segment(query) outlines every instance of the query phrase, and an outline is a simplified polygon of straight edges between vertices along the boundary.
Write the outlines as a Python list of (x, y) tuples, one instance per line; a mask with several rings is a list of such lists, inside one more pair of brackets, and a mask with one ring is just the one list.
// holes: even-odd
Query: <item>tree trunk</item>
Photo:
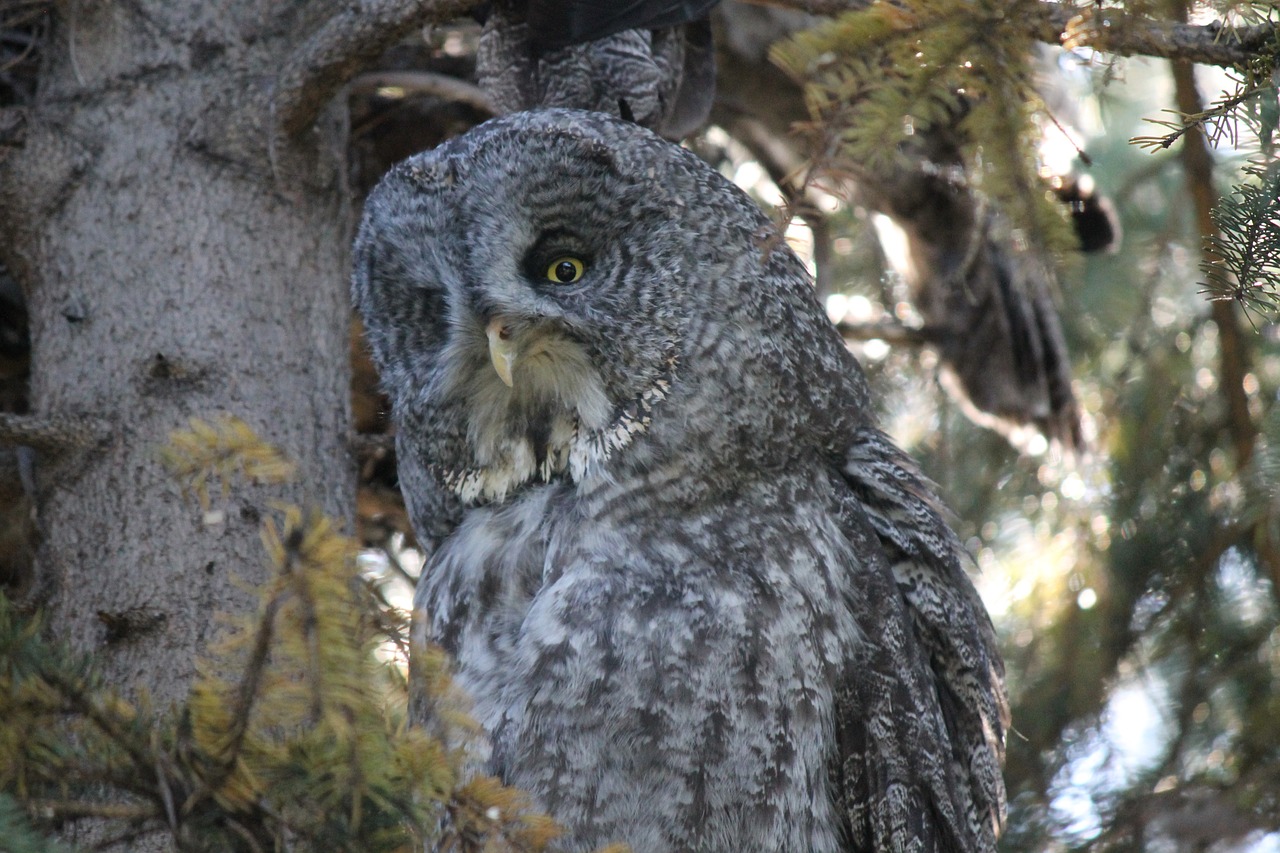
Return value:
[(282, 490), (237, 490), (225, 498), (215, 483), (209, 514), (184, 498), (157, 458), (159, 447), (191, 418), (236, 414), (299, 463), (298, 483), (284, 497), (348, 518), (354, 501), (354, 475), (344, 442), (349, 419), (347, 258), (351, 222), (342, 180), (343, 125), (337, 121), (269, 146), (267, 112), (251, 110), (301, 22), (283, 20), (285, 4), (256, 0), (230, 5), (181, 0), (99, 3), (67, 1), (55, 11), (37, 100), (27, 117), (25, 145), (0, 162), (0, 212), (9, 232), (0, 251), (24, 286), (30, 311), (33, 354), (31, 405), (35, 417), (91, 416), (109, 424), (104, 442), (84, 451), (39, 454), (36, 469), (38, 521), (42, 540), (36, 562), (53, 633), (94, 657), (109, 679), (130, 696), (148, 692), (159, 709), (184, 698), (199, 655), (216, 628), (216, 612), (244, 612), (251, 604), (233, 580), (265, 577), (258, 523)]

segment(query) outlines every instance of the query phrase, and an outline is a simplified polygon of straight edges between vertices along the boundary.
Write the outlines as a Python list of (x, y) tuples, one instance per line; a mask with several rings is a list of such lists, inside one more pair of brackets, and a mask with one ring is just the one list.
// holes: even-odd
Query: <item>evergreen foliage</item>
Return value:
[[(356, 571), (356, 546), (319, 513), (281, 505), (263, 524), (262, 539), (272, 572), (257, 593), (260, 606), (251, 616), (229, 616), (230, 628), (208, 651), (185, 705), (169, 710), (152, 708), (144, 696), (130, 702), (96, 677), (91, 661), (46, 640), (41, 620), (22, 617), (0, 597), (0, 787), (0, 835), (14, 852), (57, 853), (62, 849), (33, 833), (14, 804), (21, 803), (36, 824), (50, 829), (84, 817), (102, 818), (124, 839), (167, 830), (181, 851), (407, 851), (437, 837), (441, 849), (463, 851), (540, 851), (558, 834), (553, 822), (530, 811), (526, 796), (474, 771), (477, 728), (451, 682), (443, 653), (429, 651), (414, 660), (429, 676), (423, 701), (431, 726), (409, 726), (405, 677), (395, 661), (382, 659), (375, 651), (388, 635), (404, 635), (403, 618), (380, 605), (375, 588)], [(228, 417), (215, 424), (193, 421), (189, 430), (176, 433), (163, 455), (174, 474), (207, 505), (207, 484), (217, 476), (226, 490), (238, 472), (254, 480), (286, 481), (292, 466), (240, 421)]]
[[(1273, 71), (1280, 62), (1280, 39), (1274, 39), (1229, 74), (1230, 87), (1204, 109), (1193, 114), (1174, 113), (1171, 118), (1154, 118), (1147, 121), (1166, 130), (1163, 134), (1136, 136), (1130, 142), (1151, 151), (1167, 150), (1193, 128), (1200, 130), (1210, 145), (1257, 153), (1253, 160), (1243, 167), (1239, 182), (1217, 204), (1212, 217), (1219, 233), (1205, 236), (1206, 257), (1201, 265), (1206, 279), (1202, 292), (1211, 300), (1234, 300), (1254, 325), (1258, 317), (1274, 316), (1280, 304), (1280, 165), (1275, 153), (1275, 137), (1280, 125), (1280, 91)], [(1234, 2), (1220, 0), (1212, 5), (1225, 25), (1221, 37), (1229, 40), (1237, 26), (1275, 24), (1280, 11), (1274, 3)]]
[(1268, 315), (1280, 308), (1280, 161), (1247, 165), (1244, 171), (1249, 180), (1235, 187), (1231, 197), (1222, 199), (1212, 216), (1219, 233), (1205, 236), (1207, 254), (1201, 268), (1207, 280), (1203, 291), (1213, 300), (1234, 300), (1249, 314)]
[[(805, 85), (806, 101), (825, 148), (820, 169), (835, 166), (868, 173), (903, 168), (953, 169), (949, 178), (972, 189), (1000, 209), (1025, 242), (1059, 253), (1076, 245), (1063, 211), (1041, 175), (1034, 149), (1044, 108), (1033, 86), (1032, 57), (1037, 43), (1022, 21), (1039, 0), (922, 0), (910, 3), (875, 3), (799, 34), (774, 48), (771, 58)], [(934, 145), (944, 138), (957, 147), (964, 169), (955, 169), (933, 150), (920, 150), (920, 145)]]
[(68, 853), (68, 849), (63, 845), (49, 839), (32, 827), (25, 812), (17, 801), (9, 795), (0, 794), (0, 850), (4, 853)]

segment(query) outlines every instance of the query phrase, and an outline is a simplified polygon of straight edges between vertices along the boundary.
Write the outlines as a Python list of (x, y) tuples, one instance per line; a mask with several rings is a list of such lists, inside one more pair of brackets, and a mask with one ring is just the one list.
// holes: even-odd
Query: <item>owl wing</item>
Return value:
[(396, 436), (398, 484), (423, 557), (429, 559), (442, 542), (456, 529), (463, 516), (463, 505), (456, 495), (443, 486), (427, 461), (428, 452), (423, 446), (423, 442), (415, 439), (415, 435), (401, 427)]
[(850, 489), (845, 528), (852, 542), (871, 539), (887, 557), (889, 573), (878, 559), (866, 562), (858, 588), (865, 593), (851, 604), (866, 640), (850, 667), (837, 710), (838, 758), (836, 772), (854, 851), (992, 851), (1006, 810), (1001, 768), (1008, 709), (993, 627), (962, 565), (963, 549), (943, 517), (944, 510), (911, 460), (880, 431), (863, 426), (850, 444), (839, 476)]

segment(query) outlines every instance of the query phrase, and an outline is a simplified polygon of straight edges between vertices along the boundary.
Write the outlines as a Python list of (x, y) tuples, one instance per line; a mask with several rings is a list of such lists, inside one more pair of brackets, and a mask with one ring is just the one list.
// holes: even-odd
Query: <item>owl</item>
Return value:
[(353, 294), (394, 412), (401, 489), (428, 559), (414, 600), (414, 645), (442, 645), (486, 735), (485, 770), (524, 790), (564, 828), (561, 849), (580, 852), (623, 841), (637, 851), (992, 851), (1006, 810), (1001, 771), (1007, 707), (992, 626), (963, 568), (965, 556), (925, 478), (874, 424), (863, 374), (815, 299), (810, 277), (752, 200), (695, 156), (636, 125), (600, 113), (547, 109), (499, 118), (394, 167), (369, 197), (354, 251)]

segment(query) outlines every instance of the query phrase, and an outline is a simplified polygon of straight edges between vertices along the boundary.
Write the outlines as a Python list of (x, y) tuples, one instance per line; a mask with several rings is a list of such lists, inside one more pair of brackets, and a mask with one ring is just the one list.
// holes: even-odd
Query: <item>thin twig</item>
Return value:
[(88, 719), (118, 747), (126, 753), (139, 773), (150, 771), (153, 765), (147, 749), (123, 728), (119, 720), (97, 702), (82, 682), (74, 680), (52, 667), (43, 667), (39, 677), (57, 692), (62, 699), (71, 708)]
[(149, 820), (159, 817), (158, 810), (154, 804), (133, 804), (92, 802), (76, 800), (59, 800), (29, 799), (23, 801), (26, 808), (38, 817), (69, 819), (92, 817), (116, 820)]
[(881, 340), (890, 345), (919, 347), (931, 343), (930, 336), (925, 329), (908, 327), (898, 322), (882, 321), (880, 322), (856, 323), (841, 322), (836, 324), (837, 329), (844, 338), (858, 341)]
[(278, 595), (271, 598), (264, 609), (255, 633), (253, 648), (236, 692), (235, 704), (231, 718), (233, 727), (230, 740), (220, 756), (215, 756), (219, 763), (217, 771), (203, 780), (206, 790), (212, 792), (219, 788), (231, 774), (247, 733), (254, 701), (258, 695), (259, 685), (264, 674), (274, 633), (276, 617), (283, 603), (282, 597)]
[(309, 670), (309, 684), (311, 691), (310, 724), (315, 725), (322, 719), (324, 704), (323, 670), (320, 657), (317, 608), (306, 569), (306, 557), (301, 550), (305, 535), (305, 527), (300, 527), (288, 532), (285, 538), (285, 559), (281, 574), (289, 579), (291, 589), (298, 601), (302, 613), (301, 626), (306, 642)]
[(372, 94), (383, 89), (401, 89), (405, 96), (433, 96), (452, 102), (465, 104), (479, 111), (492, 116), (497, 114), (497, 110), (490, 97), (477, 85), (448, 75), (423, 71), (381, 71), (359, 75), (352, 80), (349, 89), (352, 94)]

